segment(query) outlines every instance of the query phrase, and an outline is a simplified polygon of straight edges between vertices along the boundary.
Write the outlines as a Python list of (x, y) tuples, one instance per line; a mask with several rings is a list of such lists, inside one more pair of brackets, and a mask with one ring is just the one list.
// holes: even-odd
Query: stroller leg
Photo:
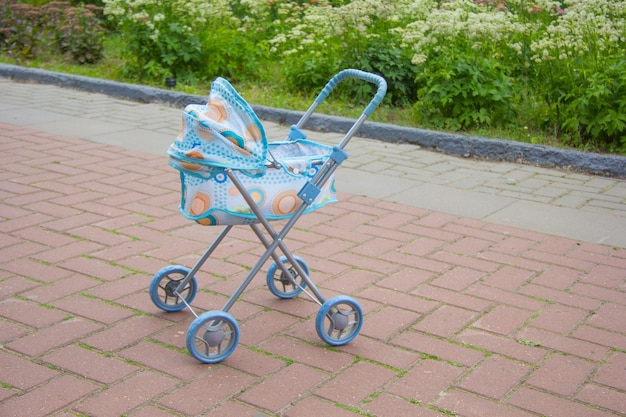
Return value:
[[(309, 276), (309, 272), (304, 261), (294, 256), (284, 243), (280, 239), (278, 245), (285, 256), (284, 258), (279, 257), (275, 250), (272, 250), (271, 255), (277, 267), (282, 270), (281, 279), (285, 278), (296, 288), (306, 293), (310, 298), (321, 306), (325, 300), (319, 290), (311, 280)], [(253, 230), (266, 249), (270, 249), (271, 244), (256, 224), (251, 225)], [(279, 297), (284, 298), (292, 298), (281, 290)], [(295, 277), (301, 277), (304, 282), (300, 283), (296, 282)], [(305, 288), (307, 285), (314, 294), (310, 294)], [(291, 269), (287, 266), (286, 262), (291, 263)], [(268, 284), (272, 278), (268, 276)], [(274, 242), (278, 241), (274, 235)]]
[[(247, 191), (245, 187), (231, 169), (226, 169), (226, 174), (240, 192), (250, 208), (257, 217), (258, 220), (273, 239), (271, 243), (267, 241), (256, 225), (252, 224), (253, 229), (266, 247), (266, 251), (255, 267), (251, 272), (258, 273), (261, 267), (270, 256), (280, 265), (280, 258), (274, 253), (278, 246), (292, 265), (309, 286), (320, 304), (325, 303), (325, 298), (318, 289), (311, 281), (306, 272), (284, 244), (283, 240), (299, 219), (304, 213), (309, 203), (304, 200), (288, 221), (281, 231), (277, 233), (268, 220), (263, 215), (253, 199)], [(334, 163), (329, 171), (324, 173), (323, 181), (332, 174), (337, 165)], [(241, 291), (248, 285), (254, 275), (244, 281), (245, 285)], [(230, 299), (227, 304), (228, 308), (232, 304)], [(288, 271), (285, 266), (283, 271)]]
[(197, 282), (195, 275), (234, 226), (227, 226), (220, 234), (197, 262), (191, 270), (186, 267), (179, 265), (169, 265), (163, 268), (156, 273), (153, 278), (150, 287), (150, 295), (154, 304), (161, 309), (167, 312), (173, 312), (182, 310), (186, 307), (197, 317), (190, 305), (194, 298), (197, 290)]

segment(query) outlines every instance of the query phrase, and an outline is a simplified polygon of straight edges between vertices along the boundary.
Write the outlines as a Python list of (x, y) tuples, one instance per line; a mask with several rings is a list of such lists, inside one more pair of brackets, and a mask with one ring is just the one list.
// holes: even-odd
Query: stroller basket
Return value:
[[(340, 72), (330, 80), (307, 111), (283, 141), (268, 142), (264, 128), (252, 109), (226, 80), (219, 78), (213, 81), (207, 105), (191, 104), (184, 109), (182, 130), (168, 150), (169, 164), (180, 172), (181, 188), (180, 212), (187, 218), (203, 225), (214, 226), (223, 225), (224, 229), (191, 269), (178, 265), (166, 266), (156, 273), (150, 285), (150, 296), (155, 305), (168, 313), (189, 308), (195, 317), (188, 330), (186, 341), (190, 353), (201, 362), (214, 363), (222, 361), (234, 351), (239, 339), (239, 327), (236, 320), (228, 311), (269, 259), (273, 260), (267, 271), (266, 284), (271, 293), (280, 298), (292, 298), (304, 292), (321, 306), (316, 318), (316, 330), (321, 339), (332, 346), (341, 346), (353, 340), (362, 328), (363, 314), (359, 302), (348, 296), (336, 296), (327, 300), (311, 280), (308, 266), (304, 260), (292, 254), (283, 240), (301, 216), (336, 201), (334, 172), (348, 156), (343, 148), (385, 96), (386, 83), (383, 77), (357, 70), (349, 69)], [(263, 254), (221, 310), (213, 310), (197, 315), (191, 307), (198, 285), (195, 275), (235, 225), (249, 225), (265, 248)], [(338, 145), (331, 147), (308, 140), (301, 128), (337, 84), (347, 78), (357, 78), (377, 85), (377, 92), (363, 113)], [(277, 232), (269, 222), (286, 219), (286, 224)]]
[[(251, 108), (225, 79), (219, 78), (213, 82), (207, 105), (190, 105), (185, 108), (183, 119), (183, 130), (169, 149), (170, 165), (180, 171), (182, 189), (180, 211), (187, 218), (203, 225), (234, 225), (258, 222), (258, 218), (248, 205), (242, 194), (225, 173), (225, 169), (231, 169), (245, 187), (266, 219), (277, 220), (291, 217), (301, 203), (297, 195), (306, 182), (315, 176), (320, 167), (325, 165), (333, 148), (298, 137), (287, 141), (268, 143), (263, 127)], [(335, 201), (334, 176), (324, 185), (316, 202), (308, 207), (305, 214)]]

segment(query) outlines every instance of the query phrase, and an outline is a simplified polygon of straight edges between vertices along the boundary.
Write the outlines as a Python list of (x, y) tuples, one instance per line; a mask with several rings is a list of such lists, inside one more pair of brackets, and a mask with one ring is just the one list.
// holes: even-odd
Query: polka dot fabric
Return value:
[(183, 126), (181, 132), (168, 150), (168, 154), (174, 159), (180, 163), (182, 168), (194, 171), (202, 172), (206, 170), (210, 171), (216, 166), (237, 169), (256, 169), (263, 165), (267, 156), (267, 141), (263, 127), (253, 110), (226, 80), (222, 78), (218, 78), (212, 83), (207, 105), (188, 105), (183, 114)]
[[(239, 190), (226, 174), (225, 169), (229, 168), (237, 177), (264, 217), (269, 220), (290, 218), (302, 203), (297, 194), (306, 183), (313, 178), (319, 169), (328, 159), (333, 148), (304, 139), (268, 143), (262, 125), (250, 107), (226, 80), (219, 78), (213, 82), (207, 105), (190, 105), (186, 107), (183, 116), (183, 130), (169, 149), (170, 165), (179, 170), (182, 188), (180, 210), (185, 217), (204, 225), (230, 225), (256, 223), (257, 218)], [(321, 187), (319, 196), (304, 212), (310, 212), (336, 200), (334, 176)], [(272, 164), (267, 163), (268, 150), (272, 157)]]

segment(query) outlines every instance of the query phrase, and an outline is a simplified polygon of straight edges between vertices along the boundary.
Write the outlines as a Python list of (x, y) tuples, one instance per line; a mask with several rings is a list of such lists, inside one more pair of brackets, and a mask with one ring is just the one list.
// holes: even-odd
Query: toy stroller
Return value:
[[(228, 357), (238, 345), (240, 331), (236, 320), (228, 311), (271, 256), (273, 262), (268, 269), (266, 280), (268, 288), (275, 296), (285, 299), (292, 298), (304, 292), (321, 306), (314, 323), (317, 333), (323, 341), (333, 346), (345, 345), (356, 337), (362, 327), (363, 315), (359, 302), (348, 296), (337, 296), (327, 300), (311, 280), (307, 263), (291, 253), (283, 240), (302, 215), (335, 201), (334, 172), (348, 156), (343, 148), (385, 97), (387, 83), (381, 76), (348, 68), (338, 73), (329, 81), (297, 124), (293, 126), (284, 141), (268, 143), (262, 125), (251, 108), (225, 79), (219, 78), (213, 82), (207, 105), (187, 105), (183, 117), (183, 130), (169, 149), (170, 165), (179, 170), (182, 187), (180, 210), (184, 216), (203, 225), (225, 225), (223, 230), (192, 269), (177, 265), (166, 266), (156, 273), (150, 285), (150, 296), (155, 305), (168, 313), (188, 308), (196, 316), (188, 330), (185, 344), (194, 358), (205, 363), (217, 363)], [(198, 286), (195, 275), (235, 225), (249, 225), (265, 248), (264, 253), (221, 310), (210, 311), (197, 315), (190, 305), (196, 294)], [(378, 85), (376, 94), (340, 143), (331, 147), (307, 140), (301, 128), (339, 82), (350, 77)], [(283, 219), (287, 220), (282, 230), (276, 231), (269, 222)], [(266, 237), (261, 225), (271, 238)]]

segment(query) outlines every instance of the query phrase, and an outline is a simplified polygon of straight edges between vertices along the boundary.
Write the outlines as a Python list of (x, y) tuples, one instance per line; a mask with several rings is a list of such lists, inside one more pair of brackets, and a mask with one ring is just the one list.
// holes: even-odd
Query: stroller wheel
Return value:
[(185, 287), (179, 290), (178, 289), (180, 283), (187, 275), (190, 271), (188, 268), (177, 265), (172, 265), (163, 268), (156, 273), (153, 278), (150, 287), (150, 295), (154, 304), (161, 309), (167, 312), (174, 312), (182, 310), (186, 306), (185, 302), (188, 304), (192, 302), (196, 294), (197, 288), (197, 281), (195, 277), (188, 281)]
[(233, 316), (226, 312), (222, 311), (210, 311), (202, 314), (195, 319), (191, 324), (187, 332), (186, 341), (187, 347), (194, 358), (204, 363), (216, 363), (221, 361), (228, 357), (235, 349), (238, 343), (240, 330), (237, 323)]
[(319, 336), (323, 341), (332, 346), (339, 346), (347, 344), (357, 336), (362, 326), (363, 316), (362, 310), (358, 302), (351, 297), (347, 296), (336, 296), (324, 302), (317, 315), (316, 320), (316, 330)]
[[(279, 298), (286, 299), (293, 298), (299, 295), (307, 285), (304, 280), (292, 265), (287, 265), (293, 279), (293, 281), (288, 278), (281, 268), (280, 269), (275, 261), (270, 266), (267, 273), (267, 285), (271, 293)], [(304, 260), (298, 257), (294, 257), (308, 276), (309, 274), (309, 270), (308, 266)], [(281, 262), (285, 263), (289, 262), (285, 256), (281, 257)]]

